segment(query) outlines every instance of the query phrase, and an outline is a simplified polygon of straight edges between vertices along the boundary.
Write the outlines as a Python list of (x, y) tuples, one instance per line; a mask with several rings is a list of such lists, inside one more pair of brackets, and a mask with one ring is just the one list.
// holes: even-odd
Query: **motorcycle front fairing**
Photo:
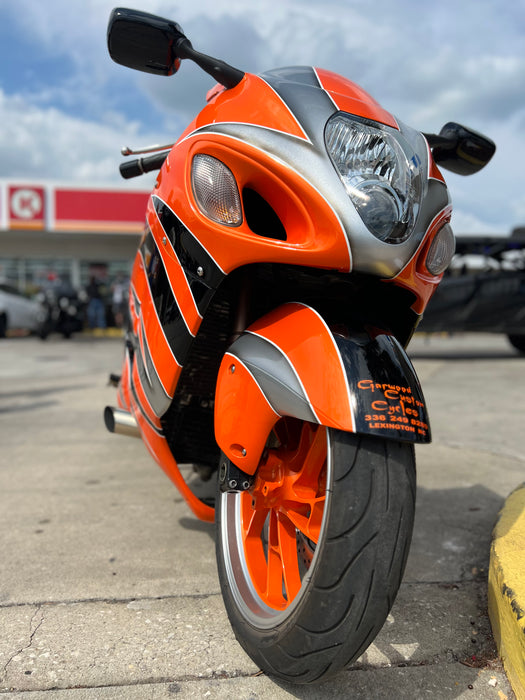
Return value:
[[(311, 355), (316, 368), (297, 368), (306, 390), (302, 406), (311, 403), (315, 413), (299, 413), (321, 423), (347, 430), (418, 442), (429, 440), (428, 421), (416, 377), (402, 352), (440, 276), (429, 274), (425, 262), (429, 247), (451, 215), (447, 189), (422, 135), (403, 127), (403, 140), (415, 143), (417, 170), (425, 190), (410, 237), (394, 245), (379, 240), (367, 229), (345, 189), (326, 150), (324, 133), (326, 121), (342, 110), (356, 113), (359, 119), (379, 125), (393, 137), (402, 129), (397, 121), (353, 83), (328, 72), (307, 68), (295, 68), (246, 77), (235, 87), (215, 95), (174, 146), (160, 172), (147, 211), (146, 229), (133, 269), (131, 289), (131, 328), (120, 394), (120, 406), (132, 414), (151, 453), (180, 488), (197, 515), (210, 519), (213, 511), (192, 496), (183, 484), (177, 464), (185, 461), (216, 465), (219, 457), (214, 437), (215, 384), (220, 364), (235, 334), (284, 304), (296, 302), (312, 309), (302, 337), (308, 344), (312, 339), (311, 326), (323, 325), (323, 341)], [(217, 171), (234, 198), (221, 208), (211, 208), (203, 187), (216, 176), (210, 173), (198, 180), (197, 165)], [(245, 448), (232, 427), (218, 443), (233, 455)], [(293, 396), (291, 415), (296, 415), (300, 401), (290, 380), (280, 399)], [(323, 367), (330, 356), (337, 371), (328, 383)], [(329, 395), (341, 396), (341, 407), (323, 405)], [(258, 382), (257, 372), (246, 365), (247, 383)], [(318, 404), (309, 397), (314, 387), (323, 398)], [(270, 409), (279, 415), (285, 410), (280, 402)], [(242, 319), (239, 309), (244, 302), (247, 310)], [(262, 429), (257, 439), (261, 443), (267, 436)], [(237, 219), (228, 219), (237, 206)], [(240, 352), (240, 345), (233, 346), (230, 353)], [(269, 410), (265, 425), (273, 420)]]

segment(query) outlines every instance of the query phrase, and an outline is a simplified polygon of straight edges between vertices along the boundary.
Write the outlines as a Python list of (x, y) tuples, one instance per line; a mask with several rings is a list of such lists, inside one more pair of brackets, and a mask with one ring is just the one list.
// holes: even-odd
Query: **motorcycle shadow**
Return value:
[[(504, 501), (502, 497), (479, 483), (466, 488), (438, 489), (418, 488), (414, 534), (403, 582), (391, 612), (381, 632), (364, 654), (345, 672), (333, 680), (312, 688), (303, 688), (277, 683), (292, 696), (306, 700), (326, 695), (332, 697), (351, 697), (355, 700), (401, 697), (405, 700), (417, 700), (426, 695), (442, 698), (456, 698), (473, 689), (484, 689), (495, 672), (503, 673), (489, 622), (487, 606), (488, 572), (492, 530)], [(403, 688), (396, 697), (394, 687)]]
[(426, 335), (422, 333), (415, 336), (408, 347), (408, 353), (411, 360), (454, 360), (461, 361), (484, 360), (523, 360), (525, 356), (512, 346), (504, 333), (464, 333), (445, 335)]
[(494, 351), (489, 349), (469, 350), (462, 351), (458, 350), (443, 351), (428, 349), (429, 350), (421, 349), (409, 353), (410, 361), (427, 360), (444, 360), (466, 362), (475, 360), (508, 361), (523, 361), (524, 355), (519, 353), (510, 348), (508, 352), (502, 351)]
[[(180, 464), (179, 468), (186, 482), (190, 487), (195, 495), (208, 505), (214, 506), (217, 488), (216, 472), (204, 473), (190, 464)], [(215, 542), (215, 524), (212, 522), (206, 522), (189, 515), (180, 518), (179, 523), (183, 529), (194, 532), (203, 532), (209, 535), (211, 539)]]

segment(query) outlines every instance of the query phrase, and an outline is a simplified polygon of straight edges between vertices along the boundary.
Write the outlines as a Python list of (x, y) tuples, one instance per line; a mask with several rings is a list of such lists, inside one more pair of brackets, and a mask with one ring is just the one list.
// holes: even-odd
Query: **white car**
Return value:
[(43, 310), (41, 304), (28, 298), (12, 286), (4, 283), (0, 283), (0, 338), (5, 337), (9, 329), (36, 331), (43, 319)]

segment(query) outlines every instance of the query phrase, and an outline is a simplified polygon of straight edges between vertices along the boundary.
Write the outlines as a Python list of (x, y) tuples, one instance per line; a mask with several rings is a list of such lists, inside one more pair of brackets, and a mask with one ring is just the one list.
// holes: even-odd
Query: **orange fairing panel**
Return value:
[(290, 363), (304, 389), (305, 395), (317, 421), (325, 425), (352, 431), (354, 425), (347, 379), (339, 351), (332, 334), (322, 317), (313, 309), (301, 303), (284, 304), (249, 327), (248, 331), (263, 338), (280, 350)]
[(215, 434), (217, 442), (227, 457), (249, 475), (255, 473), (269, 433), (280, 416), (272, 407), (252, 374), (238, 358), (228, 353), (224, 356), (218, 375), (215, 409)]
[(130, 376), (131, 372), (130, 367), (131, 362), (129, 352), (126, 348), (126, 352), (122, 368), (122, 372), (119, 384), (117, 396), (117, 400), (119, 408), (129, 411), (130, 401), (130, 395), (131, 391), (130, 386)]
[(355, 83), (335, 73), (322, 69), (317, 68), (316, 73), (320, 83), (324, 89), (328, 91), (332, 99), (339, 110), (364, 117), (385, 124), (394, 128), (399, 128), (397, 123), (393, 116), (388, 112), (377, 102), (368, 93)]
[[(210, 97), (207, 105), (200, 113), (192, 126), (184, 135), (192, 128), (198, 128), (214, 122), (218, 119), (222, 121), (240, 122), (246, 119), (246, 115), (249, 115), (250, 123), (290, 134), (299, 138), (306, 139), (304, 131), (297, 119), (283, 101), (279, 100), (270, 86), (261, 78), (255, 75), (247, 73), (239, 85), (232, 89), (225, 91), (218, 91)], [(221, 96), (220, 105), (216, 105), (215, 100), (219, 95)]]

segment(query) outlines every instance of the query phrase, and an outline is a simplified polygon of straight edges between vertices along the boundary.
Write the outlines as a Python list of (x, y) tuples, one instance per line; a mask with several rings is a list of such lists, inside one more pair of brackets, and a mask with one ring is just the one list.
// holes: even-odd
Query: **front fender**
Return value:
[(414, 370), (402, 347), (393, 336), (383, 332), (357, 334), (347, 338), (333, 333), (318, 312), (304, 304), (288, 303), (269, 313), (249, 327), (229, 348), (219, 369), (215, 405), (215, 433), (218, 444), (229, 459), (247, 474), (255, 473), (270, 431), (281, 416), (290, 416), (342, 430), (419, 443), (430, 442), (429, 424), (422, 391)]

